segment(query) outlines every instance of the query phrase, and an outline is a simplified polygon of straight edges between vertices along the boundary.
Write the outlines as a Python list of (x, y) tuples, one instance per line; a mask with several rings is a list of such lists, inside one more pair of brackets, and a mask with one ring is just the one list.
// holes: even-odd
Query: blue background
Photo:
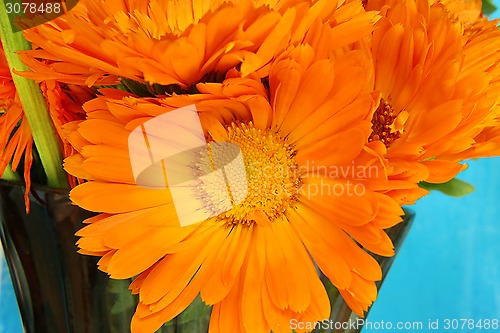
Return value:
[[(442, 323), (444, 319), (500, 319), (500, 196), (500, 158), (469, 161), (469, 169), (461, 173), (458, 178), (473, 184), (476, 188), (475, 192), (465, 197), (459, 198), (448, 197), (438, 192), (423, 198), (410, 208), (416, 213), (416, 219), (380, 291), (379, 297), (373, 306), (367, 320), (373, 322), (391, 322), (394, 326), (398, 322), (423, 322), (426, 326), (429, 319), (433, 321), (437, 319)], [(363, 329), (363, 333), (382, 332), (374, 327), (370, 329)], [(465, 332), (465, 329), (453, 332)], [(394, 329), (383, 332), (398, 331)]]
[[(371, 309), (368, 321), (379, 322), (422, 322), (427, 325), (428, 320), (461, 319), (500, 319), (500, 158), (469, 161), (469, 168), (458, 177), (475, 185), (476, 191), (465, 198), (453, 198), (437, 193), (423, 198), (415, 205), (410, 208), (418, 214), (415, 222), (380, 292), (378, 299)], [(23, 333), (15, 297), (4, 260), (0, 264), (0, 333)], [(364, 329), (363, 333), (381, 332), (381, 329)], [(500, 8), (500, 0), (495, 0), (496, 5)], [(495, 16), (500, 16), (498, 10)]]

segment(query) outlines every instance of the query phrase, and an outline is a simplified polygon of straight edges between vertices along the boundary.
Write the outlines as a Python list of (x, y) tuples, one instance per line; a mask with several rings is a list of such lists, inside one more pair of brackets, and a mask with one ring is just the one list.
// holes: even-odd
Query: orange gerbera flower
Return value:
[[(33, 161), (32, 151), (33, 147), (33, 139), (30, 127), (24, 116), (24, 112), (15, 87), (3, 49), (0, 43), (0, 108), (2, 112), (0, 116), (0, 174), (4, 173), (5, 169), (11, 164), (11, 170), (16, 171), (24, 157), (24, 178), (26, 185), (25, 199), (27, 211), (29, 211), (29, 194), (31, 187), (30, 171)], [(65, 156), (73, 155), (73, 149), (62, 136), (61, 126), (68, 122), (84, 118), (82, 104), (93, 97), (88, 89), (71, 86), (61, 85), (55, 81), (43, 81), (41, 85), (53, 123), (61, 139), (64, 149)], [(71, 184), (76, 185), (75, 180), (70, 176)]]
[[(241, 64), (241, 70), (244, 75), (263, 67), (289, 45), (300, 43), (309, 29), (321, 22), (335, 24), (336, 28), (332, 32), (337, 47), (341, 47), (357, 40), (370, 33), (375, 14), (365, 12), (359, 2), (338, 2), (326, 0), (277, 1), (273, 0), (245, 0), (241, 1), (199, 0), (185, 1), (165, 0), (132, 1), (126, 0), (82, 0), (73, 10), (51, 22), (25, 31), (23, 36), (41, 49), (25, 52), (23, 59), (35, 72), (25, 76), (39, 80), (56, 79), (63, 82), (93, 85), (117, 84), (119, 77), (161, 85), (176, 85), (186, 90), (198, 82), (209, 81), (230, 69)], [(42, 59), (57, 60), (49, 63), (39, 63)]]
[[(380, 266), (353, 239), (374, 253), (389, 256), (393, 254), (392, 243), (383, 230), (401, 221), (402, 210), (398, 204), (382, 192), (387, 190), (386, 174), (380, 156), (364, 146), (370, 134), (370, 120), (378, 98), (364, 90), (370, 76), (369, 63), (360, 51), (350, 51), (333, 59), (319, 58), (310, 46), (304, 45), (290, 50), (271, 65), (269, 78), (263, 84), (258, 76), (244, 78), (235, 70), (229, 71), (223, 83), (198, 84), (199, 95), (176, 95), (162, 99), (137, 97), (117, 90), (102, 90), (105, 95), (85, 104), (88, 120), (68, 125), (74, 130), (69, 137), (79, 154), (66, 159), (65, 169), (72, 174), (90, 181), (71, 190), (71, 199), (81, 207), (101, 214), (86, 221), (89, 225), (78, 232), (80, 253), (101, 256), (100, 269), (119, 279), (137, 276), (130, 289), (139, 294), (140, 303), (132, 322), (132, 333), (153, 332), (180, 313), (200, 294), (203, 301), (213, 306), (209, 332), (290, 332), (290, 319), (313, 323), (329, 317), (330, 303), (316, 271), (315, 263), (338, 289), (351, 308), (361, 317), (378, 294), (374, 281), (381, 279)], [(241, 149), (246, 172), (247, 196), (225, 212), (197, 224), (180, 227), (172, 188), (146, 188), (136, 184), (129, 154), (129, 138), (134, 128), (191, 103), (196, 105), (206, 139), (211, 150), (220, 142), (233, 143)], [(195, 187), (205, 194), (198, 198), (185, 197), (188, 206), (201, 202), (201, 211), (216, 209), (221, 195), (202, 182)], [(204, 166), (199, 156), (190, 167), (195, 176)], [(234, 199), (241, 192), (243, 184), (230, 188)], [(183, 142), (190, 135), (182, 135)]]
[[(381, 10), (382, 19), (377, 22), (377, 28), (374, 32), (371, 48), (374, 61), (374, 89), (381, 92), (380, 104), (372, 120), (372, 132), (369, 146), (385, 155), (392, 167), (391, 179), (401, 179), (439, 183), (448, 181), (466, 167), (451, 157), (468, 150), (474, 145), (474, 138), (485, 126), (493, 124), (491, 118), (499, 99), (494, 88), (498, 81), (498, 76), (492, 68), (498, 65), (499, 57), (497, 41), (488, 39), (483, 41), (465, 37), (462, 24), (450, 18), (446, 9), (441, 3), (430, 4), (425, 0), (407, 0), (403, 1), (369, 1), (366, 8)], [(412, 202), (427, 192), (416, 187), (393, 192), (403, 205)], [(496, 149), (487, 154), (498, 155), (500, 151)]]

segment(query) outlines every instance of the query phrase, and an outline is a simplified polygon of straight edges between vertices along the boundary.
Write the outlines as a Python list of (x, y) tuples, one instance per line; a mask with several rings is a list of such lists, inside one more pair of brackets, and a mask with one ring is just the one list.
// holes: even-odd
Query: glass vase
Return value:
[(23, 187), (5, 182), (0, 182), (0, 233), (6, 260), (11, 276), (25, 333), (122, 333), (128, 331), (136, 300), (127, 290), (129, 281), (112, 280), (96, 268), (98, 258), (77, 254), (75, 232), (82, 227), (82, 221), (93, 215), (70, 203), (67, 192), (40, 188), (31, 192), (31, 213), (26, 215)]
[[(38, 187), (30, 194), (31, 214), (26, 214), (24, 202), (24, 187), (0, 180), (0, 235), (16, 295), (25, 333), (123, 333), (130, 332), (130, 321), (137, 303), (137, 297), (130, 294), (128, 287), (130, 280), (113, 280), (97, 269), (97, 262), (99, 258), (78, 254), (76, 245), (77, 237), (73, 234), (82, 227), (82, 222), (93, 214), (72, 204), (69, 199), (68, 192)], [(198, 297), (185, 311), (161, 328), (157, 333), (207, 333), (211, 308), (205, 305)], [(337, 291), (325, 277), (321, 277), (330, 296), (332, 311), (329, 319), (333, 322), (344, 322), (357, 319)], [(413, 214), (407, 212), (404, 222), (388, 230), (389, 235), (393, 241), (397, 253), (411, 225)], [(382, 267), (384, 279), (395, 257), (376, 257)], [(315, 329), (315, 333), (340, 332), (358, 333), (362, 327), (354, 329)], [(383, 280), (378, 283), (379, 288)]]

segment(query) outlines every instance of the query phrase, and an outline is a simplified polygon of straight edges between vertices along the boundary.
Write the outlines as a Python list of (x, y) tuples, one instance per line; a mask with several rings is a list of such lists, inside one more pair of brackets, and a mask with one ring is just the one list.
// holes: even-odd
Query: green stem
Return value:
[(42, 164), (47, 178), (47, 182), (50, 187), (57, 188), (69, 188), (68, 181), (65, 173), (62, 167), (63, 160), (60, 148), (59, 141), (52, 123), (46, 103), (38, 84), (34, 81), (20, 76), (14, 73), (14, 71), (28, 71), (29, 69), (20, 59), (15, 52), (23, 50), (27, 50), (31, 48), (30, 44), (22, 37), (22, 32), (13, 32), (5, 6), (5, 0), (0, 0), (0, 35), (5, 53), (20, 100), (22, 104), (25, 116), (30, 126), (35, 145), (39, 153)]

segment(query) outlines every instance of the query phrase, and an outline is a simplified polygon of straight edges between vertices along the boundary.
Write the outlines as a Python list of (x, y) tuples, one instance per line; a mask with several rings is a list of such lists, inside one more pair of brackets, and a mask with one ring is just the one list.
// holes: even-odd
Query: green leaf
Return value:
[(159, 333), (166, 333), (189, 332), (207, 332), (209, 324), (211, 312), (211, 307), (207, 305), (202, 301), (200, 296), (198, 295), (188, 307), (180, 314), (175, 318), (163, 325), (161, 329), (156, 332)]
[(6, 180), (12, 182), (16, 182), (16, 183), (20, 182), (20, 178), (18, 174), (11, 169), (11, 164), (9, 164), (5, 169), (3, 175), (1, 175), (1, 179)]
[(455, 197), (461, 197), (471, 193), (476, 189), (472, 185), (468, 183), (455, 178), (447, 182), (438, 184), (424, 182), (420, 182), (419, 185), (422, 188), (430, 191), (435, 190), (439, 191), (447, 195)]
[(492, 0), (483, 0), (482, 3), (482, 10), (485, 15), (490, 15), (496, 11), (497, 9)]
[(109, 293), (115, 295), (116, 297), (110, 311), (111, 314), (117, 314), (125, 312), (128, 308), (135, 308), (136, 303), (134, 297), (130, 292), (128, 288), (130, 282), (127, 280), (111, 280), (108, 285), (108, 289)]
[(151, 91), (148, 84), (143, 83), (135, 81), (126, 78), (122, 78), (120, 79), (121, 83), (118, 89), (129, 92), (141, 97), (153, 97), (155, 96)]

